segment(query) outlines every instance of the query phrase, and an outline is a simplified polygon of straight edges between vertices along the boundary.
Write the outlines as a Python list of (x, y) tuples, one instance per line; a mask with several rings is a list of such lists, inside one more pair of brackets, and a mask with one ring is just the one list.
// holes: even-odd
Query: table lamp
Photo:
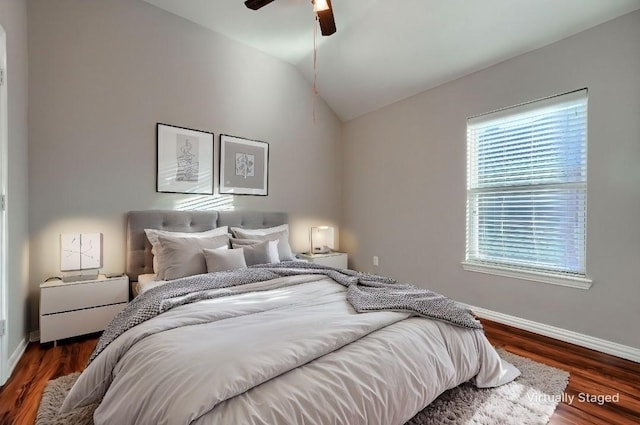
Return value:
[(327, 226), (321, 226), (317, 227), (311, 227), (310, 234), (310, 243), (311, 247), (310, 252), (311, 255), (316, 254), (323, 254), (328, 253), (332, 251), (334, 247), (334, 228)]
[(80, 234), (75, 233), (73, 234), (61, 234), (60, 264), (60, 268), (63, 273), (63, 282), (71, 282), (85, 280), (95, 280), (98, 276), (98, 271), (102, 266), (102, 233)]

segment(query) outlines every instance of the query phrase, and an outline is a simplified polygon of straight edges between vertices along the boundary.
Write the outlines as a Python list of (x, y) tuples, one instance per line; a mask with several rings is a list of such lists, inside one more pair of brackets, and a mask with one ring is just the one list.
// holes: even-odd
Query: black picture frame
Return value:
[(213, 195), (214, 187), (214, 133), (161, 123), (157, 123), (156, 128), (157, 143), (156, 170), (156, 191), (162, 193), (175, 193), (209, 195)]
[(266, 142), (222, 134), (220, 134), (219, 192), (223, 194), (268, 196), (269, 144)]

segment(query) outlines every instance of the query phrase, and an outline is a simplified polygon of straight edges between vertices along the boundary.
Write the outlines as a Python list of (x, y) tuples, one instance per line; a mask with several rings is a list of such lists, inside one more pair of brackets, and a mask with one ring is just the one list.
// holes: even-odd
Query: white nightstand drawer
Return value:
[(122, 310), (127, 306), (127, 302), (118, 304), (81, 310), (72, 311), (64, 313), (54, 314), (41, 317), (40, 330), (40, 341), (42, 343), (100, 331), (105, 329), (109, 322)]
[(87, 282), (80, 282), (62, 285), (58, 284), (44, 285), (41, 288), (41, 295), (40, 314), (44, 315), (112, 304), (127, 302), (129, 297), (128, 278), (124, 278), (105, 279)]

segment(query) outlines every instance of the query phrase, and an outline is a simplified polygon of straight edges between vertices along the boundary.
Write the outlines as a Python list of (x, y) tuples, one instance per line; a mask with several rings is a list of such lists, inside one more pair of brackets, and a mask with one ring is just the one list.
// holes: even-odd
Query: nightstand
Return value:
[(57, 280), (46, 282), (40, 284), (40, 342), (42, 343), (100, 331), (105, 329), (108, 323), (128, 304), (129, 296), (129, 280), (127, 276), (110, 278), (101, 275), (98, 279), (94, 280), (71, 282), (64, 282)]
[(341, 252), (332, 252), (325, 254), (315, 254), (311, 255), (306, 253), (298, 254), (298, 258), (314, 263), (337, 268), (344, 269), (348, 268), (348, 254)]

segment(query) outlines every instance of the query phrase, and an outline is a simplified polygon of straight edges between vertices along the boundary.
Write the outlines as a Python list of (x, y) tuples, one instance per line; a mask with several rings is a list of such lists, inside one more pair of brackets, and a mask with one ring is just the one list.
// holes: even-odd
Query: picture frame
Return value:
[(224, 194), (249, 195), (268, 196), (268, 176), (269, 154), (269, 143), (222, 134), (220, 138), (220, 158), (219, 193)]
[(157, 123), (156, 129), (157, 137), (157, 183), (156, 192), (213, 195), (214, 181), (214, 133), (161, 123)]

